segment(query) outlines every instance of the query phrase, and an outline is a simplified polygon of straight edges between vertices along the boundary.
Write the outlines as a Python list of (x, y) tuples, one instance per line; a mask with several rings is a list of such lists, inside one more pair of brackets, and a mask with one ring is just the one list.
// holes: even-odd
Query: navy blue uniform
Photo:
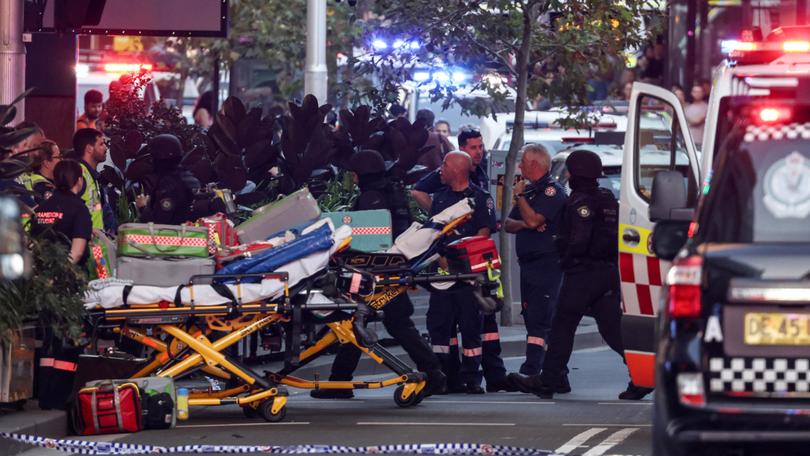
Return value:
[[(520, 373), (527, 375), (537, 375), (543, 366), (547, 342), (558, 297), (562, 276), (555, 239), (559, 231), (566, 195), (562, 186), (548, 174), (526, 188), (527, 200), (534, 211), (544, 216), (546, 220), (546, 229), (542, 232), (535, 229), (524, 229), (516, 233), (516, 250), (520, 267), (520, 285), (522, 305), (522, 313), (527, 329), (526, 360), (520, 368)], [(508, 217), (517, 220), (522, 220), (519, 209), (516, 204)]]
[[(420, 191), (430, 194), (435, 194), (447, 189), (445, 185), (441, 183), (440, 174), (438, 169), (436, 169), (419, 180), (414, 186), (414, 190)], [(488, 187), (488, 178), (485, 170), (479, 164), (470, 175), (470, 184), (486, 191)]]
[[(441, 362), (443, 371), (448, 378), (448, 387), (452, 389), (465, 385), (481, 385), (481, 375), (479, 371), (482, 361), (482, 337), (483, 321), (471, 288), (464, 288), (457, 291), (437, 293), (432, 293), (427, 318), (427, 328), (430, 335), (433, 350)], [(455, 192), (447, 188), (434, 194), (431, 209), (431, 216), (436, 214), (465, 198), (473, 198), (475, 207), (472, 219), (457, 228), (457, 238), (476, 235), (481, 228), (488, 228), (492, 233), (496, 227), (494, 203), (489, 194), (476, 186), (471, 185), (464, 192)], [(457, 351), (456, 327), (461, 332), (463, 353), (460, 365)], [(498, 356), (502, 370), (500, 381), (506, 375), (502, 362)], [(490, 378), (488, 374), (487, 379), (489, 384)]]
[(601, 335), (612, 349), (623, 356), (623, 345), (620, 332), (621, 314), (619, 273), (617, 264), (618, 252), (618, 203), (610, 190), (594, 188), (573, 192), (566, 203), (561, 231), (558, 241), (564, 277), (560, 294), (559, 308), (554, 317), (549, 342), (549, 349), (541, 378), (544, 383), (553, 385), (564, 371), (572, 351), (576, 328), (584, 314), (588, 311), (595, 318)]

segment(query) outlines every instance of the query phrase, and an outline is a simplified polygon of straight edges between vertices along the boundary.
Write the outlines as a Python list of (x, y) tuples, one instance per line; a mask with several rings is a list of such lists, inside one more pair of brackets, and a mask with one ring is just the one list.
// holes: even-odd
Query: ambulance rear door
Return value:
[(671, 264), (656, 258), (651, 249), (651, 235), (654, 224), (649, 220), (649, 205), (653, 178), (658, 171), (677, 170), (683, 174), (689, 197), (688, 205), (694, 208), (699, 192), (699, 161), (681, 104), (672, 92), (657, 86), (641, 83), (634, 83), (628, 114), (628, 124), (623, 153), (620, 199), (619, 258), (623, 310), (622, 329), (626, 360), (634, 385), (648, 387), (654, 387), (655, 333), (656, 317), (660, 307), (659, 300), (665, 275)]

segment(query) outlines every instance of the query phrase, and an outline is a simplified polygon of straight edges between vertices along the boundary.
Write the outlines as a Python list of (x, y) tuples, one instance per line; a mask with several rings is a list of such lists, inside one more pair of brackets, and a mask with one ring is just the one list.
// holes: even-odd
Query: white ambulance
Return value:
[[(659, 298), (670, 263), (658, 259), (652, 252), (652, 232), (654, 225), (649, 214), (653, 178), (658, 171), (677, 171), (681, 173), (687, 193), (687, 203), (673, 218), (690, 219), (702, 191), (701, 183), (708, 186), (714, 157), (728, 132), (728, 122), (723, 122), (735, 100), (754, 97), (762, 100), (810, 97), (810, 26), (795, 26), (776, 29), (759, 41), (731, 41), (723, 44), (731, 51), (727, 60), (715, 71), (702, 138), (692, 138), (683, 107), (673, 93), (661, 87), (638, 82), (634, 85), (629, 107), (627, 133), (625, 139), (621, 181), (619, 240), (621, 284), (624, 314), (622, 326), (627, 362), (633, 382), (638, 386), (655, 387), (655, 345), (656, 317), (661, 307)], [(762, 108), (757, 115), (764, 127), (790, 112), (777, 106)], [(650, 117), (660, 120), (669, 128), (660, 128), (661, 122), (643, 122)], [(668, 165), (662, 166), (661, 154), (669, 157)], [(699, 151), (696, 147), (695, 141), (702, 145)]]

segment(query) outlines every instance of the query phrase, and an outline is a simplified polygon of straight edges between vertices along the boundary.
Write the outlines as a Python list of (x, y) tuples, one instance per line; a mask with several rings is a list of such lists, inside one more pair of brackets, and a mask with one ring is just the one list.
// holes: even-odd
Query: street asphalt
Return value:
[[(268, 423), (260, 419), (246, 419), (237, 406), (207, 407), (192, 407), (189, 420), (178, 423), (176, 429), (94, 437), (93, 441), (110, 441), (163, 446), (196, 445), (329, 445), (366, 446), (390, 444), (449, 443), (484, 443), (549, 450), (559, 454), (604, 455), (646, 455), (650, 453), (651, 400), (631, 402), (617, 400), (617, 394), (626, 386), (627, 373), (619, 357), (604, 346), (576, 351), (570, 361), (572, 392), (546, 400), (520, 393), (491, 393), (473, 396), (464, 394), (429, 397), (417, 406), (407, 409), (397, 408), (392, 398), (394, 388), (359, 391), (353, 400), (317, 400), (310, 398), (307, 391), (291, 390), (286, 419), (280, 423)], [(505, 362), (510, 370), (518, 369), (522, 357), (508, 357)], [(56, 453), (52, 450), (34, 449), (23, 454), (27, 456), (43, 456)]]

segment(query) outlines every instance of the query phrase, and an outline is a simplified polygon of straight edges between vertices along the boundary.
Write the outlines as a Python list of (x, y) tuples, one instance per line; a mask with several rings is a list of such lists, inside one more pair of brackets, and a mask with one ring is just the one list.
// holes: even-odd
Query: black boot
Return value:
[(565, 394), (571, 392), (571, 387), (568, 379), (567, 372), (562, 373), (559, 381), (555, 387), (555, 393), (560, 394)]
[(640, 387), (635, 385), (629, 381), (627, 389), (623, 392), (619, 394), (618, 398), (621, 400), (640, 400), (653, 391), (653, 388)]
[(441, 370), (437, 369), (426, 372), (427, 381), (425, 397), (432, 395), (439, 395), (446, 394), (447, 386), (447, 377)]
[(517, 373), (511, 373), (507, 377), (516, 388), (525, 393), (535, 394), (544, 399), (551, 399), (555, 391), (555, 385), (545, 383), (541, 376), (542, 375), (527, 376)]
[(505, 377), (497, 381), (487, 382), (486, 387), (486, 392), (493, 393), (501, 391), (508, 392), (520, 392), (519, 388), (512, 382), (510, 378), (505, 376)]

